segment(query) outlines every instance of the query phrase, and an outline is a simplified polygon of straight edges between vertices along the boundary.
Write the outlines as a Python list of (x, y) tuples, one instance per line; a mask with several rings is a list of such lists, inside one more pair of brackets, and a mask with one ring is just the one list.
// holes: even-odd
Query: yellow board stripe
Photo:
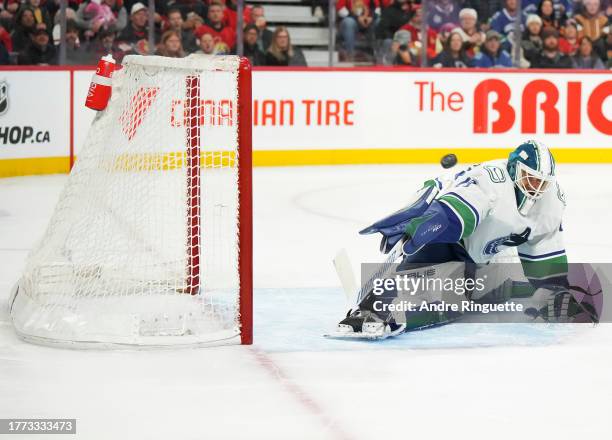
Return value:
[[(253, 157), (254, 166), (281, 166), (314, 165), (373, 164), (405, 164), (438, 163), (444, 155), (452, 152), (457, 155), (460, 163), (470, 164), (507, 157), (512, 149), (488, 148), (451, 148), (445, 149), (351, 149), (343, 150), (279, 150), (255, 151)], [(553, 149), (553, 154), (557, 163), (612, 163), (612, 149), (582, 148), (574, 149)]]
[[(287, 166), (320, 165), (373, 164), (405, 164), (438, 163), (442, 156), (451, 152), (458, 156), (460, 163), (469, 164), (505, 157), (511, 149), (486, 148), (449, 148), (447, 149), (360, 149), (332, 150), (258, 150), (253, 153), (253, 166)], [(42, 174), (67, 173), (69, 169), (69, 157), (45, 157), (43, 158), (0, 159), (0, 177), (5, 177)], [(557, 163), (612, 163), (612, 149), (582, 148), (554, 149), (553, 153)], [(120, 169), (150, 168), (157, 169), (168, 169), (168, 161), (173, 153), (167, 153), (168, 158), (163, 158), (159, 155), (149, 155), (146, 161), (141, 163), (142, 155), (139, 160), (137, 155), (118, 158), (113, 166)], [(209, 152), (201, 158), (204, 165), (209, 166), (232, 164), (233, 158), (222, 152)]]
[(68, 173), (70, 169), (70, 164), (69, 157), (45, 157), (43, 158), (31, 158), (9, 159), (0, 159), (0, 177), (6, 177), (30, 175)]

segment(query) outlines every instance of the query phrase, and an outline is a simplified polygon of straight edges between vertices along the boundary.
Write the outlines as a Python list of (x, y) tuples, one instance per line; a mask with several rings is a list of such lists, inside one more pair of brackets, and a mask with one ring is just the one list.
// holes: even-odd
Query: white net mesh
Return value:
[(42, 241), (32, 252), (12, 305), (11, 314), (18, 333), (24, 337), (41, 342), (152, 345), (212, 344), (240, 342), (238, 257), (239, 253), (238, 128), (237, 116), (239, 59), (235, 57), (192, 57), (180, 60), (157, 57), (126, 57), (123, 68), (114, 74), (112, 98), (107, 109), (97, 115)]

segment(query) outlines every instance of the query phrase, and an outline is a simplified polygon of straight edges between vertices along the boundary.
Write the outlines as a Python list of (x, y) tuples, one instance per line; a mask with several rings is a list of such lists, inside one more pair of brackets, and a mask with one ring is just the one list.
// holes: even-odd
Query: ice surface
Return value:
[[(300, 439), (449, 438), (489, 439), (606, 437), (610, 431), (609, 408), (612, 401), (612, 325), (588, 326), (508, 325), (451, 325), (377, 342), (327, 340), (321, 337), (345, 312), (345, 298), (330, 262), (339, 248), (346, 246), (355, 261), (377, 261), (378, 238), (357, 236), (356, 231), (397, 208), (422, 181), (442, 170), (435, 165), (411, 166), (353, 166), (256, 169), (254, 177), (255, 283), (255, 346), (186, 350), (101, 352), (55, 349), (27, 344), (15, 338), (5, 306), (10, 288), (20, 275), (27, 252), (43, 232), (66, 176), (48, 176), (0, 179), (0, 417), (55, 417), (78, 418), (77, 435), (66, 438), (93, 439)], [(564, 224), (567, 251), (571, 261), (611, 262), (612, 236), (606, 232), (612, 222), (612, 186), (595, 186), (595, 175), (603, 182), (612, 168), (604, 165), (558, 166), (558, 174), (569, 198)]]

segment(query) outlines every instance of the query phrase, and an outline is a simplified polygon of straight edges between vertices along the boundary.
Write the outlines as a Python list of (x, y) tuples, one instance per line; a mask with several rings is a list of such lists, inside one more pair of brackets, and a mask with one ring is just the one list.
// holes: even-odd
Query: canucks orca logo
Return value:
[(563, 204), (565, 207), (566, 205), (566, 197), (564, 192), (561, 188), (558, 183), (556, 184), (557, 188), (557, 195), (559, 199)]
[(510, 247), (515, 247), (527, 242), (531, 233), (531, 228), (527, 227), (523, 232), (519, 234), (513, 233), (507, 236), (498, 238), (490, 241), (487, 243), (483, 251), (485, 255), (494, 255), (498, 253), (502, 250), (501, 246)]
[(8, 83), (5, 81), (1, 81), (0, 84), (0, 117), (8, 111), (9, 102), (8, 91)]

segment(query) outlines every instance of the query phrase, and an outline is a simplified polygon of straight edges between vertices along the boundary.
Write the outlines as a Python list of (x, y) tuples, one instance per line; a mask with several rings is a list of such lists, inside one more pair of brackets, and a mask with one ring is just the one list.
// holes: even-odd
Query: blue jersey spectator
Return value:
[(526, 13), (518, 11), (518, 4), (517, 0), (505, 0), (503, 9), (495, 13), (492, 17), (490, 23), (490, 28), (496, 31), (504, 37), (509, 38), (514, 33), (515, 23), (520, 13), (521, 27), (521, 34), (524, 29), (524, 25), (526, 20)]
[(489, 30), (486, 34), (486, 40), (480, 52), (476, 54), (472, 61), (472, 67), (487, 68), (512, 67), (512, 61), (510, 56), (506, 51), (501, 48), (501, 36), (496, 30)]
[(460, 9), (453, 0), (434, 0), (429, 2), (427, 9), (427, 16), (428, 14), (427, 22), (430, 27), (437, 31), (443, 25), (448, 23), (457, 24), (459, 23), (459, 11)]

